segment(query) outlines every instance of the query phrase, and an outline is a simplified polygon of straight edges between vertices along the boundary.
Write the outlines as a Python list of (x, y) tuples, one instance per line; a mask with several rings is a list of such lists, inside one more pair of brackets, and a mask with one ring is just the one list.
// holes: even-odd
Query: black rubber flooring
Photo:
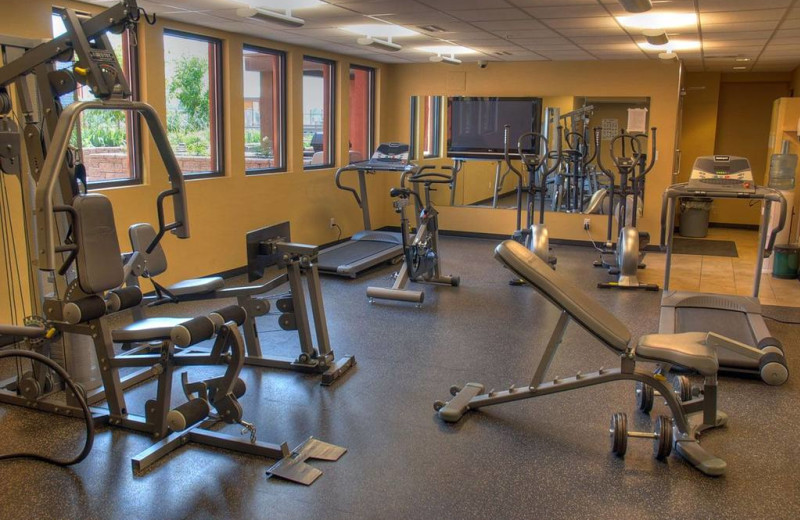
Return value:
[(673, 240), (673, 248), (672, 250), (674, 254), (704, 255), (709, 256), (732, 257), (738, 257), (737, 247), (735, 242), (726, 240), (696, 239), (675, 237)]
[[(427, 287), (424, 308), (402, 303), (368, 303), (364, 292), (368, 285), (391, 285), (389, 266), (356, 279), (324, 278), (323, 285), (332, 343), (337, 353), (355, 354), (359, 364), (333, 387), (321, 387), (315, 377), (291, 372), (244, 370), (249, 390), (242, 400), (246, 420), (256, 423), (262, 441), (298, 444), (310, 435), (349, 448), (338, 463), (312, 462), (325, 473), (311, 488), (264, 477), (271, 462), (188, 444), (144, 475), (132, 476), (130, 458), (152, 442), (146, 436), (117, 429), (100, 429), (90, 458), (68, 470), (28, 461), (0, 462), (0, 519), (97, 518), (377, 518), (383, 519), (482, 518), (800, 518), (800, 481), (797, 477), (800, 413), (800, 336), (798, 327), (770, 321), (771, 332), (785, 344), (792, 374), (783, 387), (769, 387), (757, 380), (720, 378), (720, 408), (730, 414), (729, 427), (703, 435), (703, 445), (728, 462), (729, 474), (721, 478), (704, 477), (676, 455), (661, 463), (653, 459), (651, 442), (632, 439), (625, 460), (611, 455), (608, 428), (612, 412), (627, 411), (632, 427), (651, 430), (651, 419), (635, 412), (633, 383), (623, 382), (482, 409), (454, 425), (441, 423), (432, 409), (433, 400), (447, 398), (449, 386), (475, 380), (496, 389), (527, 384), (559, 313), (529, 287), (509, 287), (509, 273), (492, 258), (493, 241), (443, 237), (444, 271), (461, 276), (461, 287)], [(558, 266), (631, 327), (634, 336), (657, 330), (660, 293), (598, 290), (594, 288), (607, 274), (590, 266), (595, 254), (588, 248), (557, 246)], [(59, 454), (79, 449), (82, 433), (80, 421), (2, 405), (0, 409), (0, 453), (33, 448)], [(555, 378), (617, 365), (617, 357), (576, 325), (571, 325), (549, 373)], [(275, 314), (259, 318), (264, 347), (279, 354), (294, 353), (291, 334), (279, 330)], [(131, 410), (140, 412), (153, 385), (144, 385), (130, 392)], [(798, 309), (768, 308), (769, 315), (800, 322)], [(184, 316), (217, 307), (218, 302), (181, 306)], [(177, 314), (177, 307), (160, 306), (157, 312)]]

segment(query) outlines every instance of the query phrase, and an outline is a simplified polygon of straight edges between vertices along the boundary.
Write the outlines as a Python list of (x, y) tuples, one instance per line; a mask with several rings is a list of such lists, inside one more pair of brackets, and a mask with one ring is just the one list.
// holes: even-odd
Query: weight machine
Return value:
[[(4, 65), (0, 70), (0, 145), (0, 178), (5, 207), (8, 200), (5, 176), (17, 176), (22, 193), (22, 218), (25, 229), (26, 254), (15, 254), (12, 258), (27, 257), (31, 315), (27, 315), (23, 303), (23, 327), (0, 327), (0, 345), (17, 344), (26, 351), (56, 361), (65, 374), (37, 363), (30, 371), (17, 370), (16, 377), (0, 383), (0, 402), (68, 416), (86, 416), (86, 403), (107, 402), (106, 407), (91, 407), (92, 422), (150, 434), (157, 443), (132, 459), (134, 472), (143, 471), (162, 457), (190, 442), (278, 460), (267, 473), (309, 486), (322, 472), (304, 462), (308, 459), (336, 460), (347, 450), (310, 438), (292, 451), (285, 443), (269, 444), (256, 440), (255, 426), (244, 421), (244, 411), (239, 401), (247, 388), (239, 376), (245, 360), (244, 342), (238, 328), (246, 319), (246, 310), (236, 305), (165, 327), (140, 327), (134, 331), (110, 328), (108, 316), (139, 305), (143, 296), (138, 286), (123, 287), (124, 271), (111, 202), (103, 194), (81, 192), (82, 165), (69, 145), (72, 132), (85, 110), (125, 110), (145, 120), (171, 183), (157, 198), (159, 230), (146, 249), (152, 251), (168, 231), (182, 239), (190, 237), (184, 179), (158, 114), (149, 104), (129, 100), (131, 91), (105, 33), (135, 30), (141, 19), (154, 23), (133, 0), (126, 0), (91, 18), (82, 21), (72, 9), (63, 11), (66, 33), (45, 43), (6, 39), (0, 41)], [(199, 365), (225, 366), (224, 375), (190, 383), (185, 372), (181, 375), (186, 402), (173, 407), (171, 392), (175, 368)], [(145, 416), (130, 413), (124, 395), (126, 388), (152, 378), (157, 378), (156, 397), (145, 402)], [(116, 354), (113, 343), (131, 339), (159, 343), (154, 353)], [(75, 102), (62, 109), (60, 98), (83, 85), (88, 85), (96, 99)], [(222, 424), (240, 424), (250, 440), (218, 431)], [(212, 350), (201, 352), (193, 346), (212, 339)], [(173, 219), (167, 222), (164, 204), (171, 198)], [(122, 369), (138, 369), (133, 378), (121, 377)], [(67, 68), (56, 70), (55, 61), (70, 62), (77, 60)], [(64, 400), (56, 396), (68, 382)], [(3, 219), (4, 234), (10, 220)]]

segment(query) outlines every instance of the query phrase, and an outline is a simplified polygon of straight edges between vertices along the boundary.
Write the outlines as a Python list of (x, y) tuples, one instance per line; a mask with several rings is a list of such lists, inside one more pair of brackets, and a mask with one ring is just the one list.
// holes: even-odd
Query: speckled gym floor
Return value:
[[(756, 380), (720, 378), (720, 408), (730, 415), (729, 426), (702, 436), (704, 446), (728, 462), (728, 475), (716, 479), (703, 476), (674, 454), (664, 463), (653, 459), (651, 442), (631, 440), (625, 460), (611, 455), (607, 428), (612, 412), (626, 411), (634, 426), (650, 430), (650, 419), (636, 412), (632, 382), (623, 382), (483, 409), (452, 425), (442, 423), (431, 408), (434, 400), (447, 398), (450, 385), (474, 381), (499, 389), (529, 380), (559, 313), (529, 287), (509, 287), (509, 273), (491, 257), (495, 241), (444, 237), (442, 247), (446, 273), (461, 274), (462, 287), (427, 287), (424, 309), (401, 303), (368, 303), (364, 293), (367, 285), (390, 285), (391, 266), (353, 280), (324, 278), (323, 286), (332, 344), (338, 354), (355, 354), (359, 364), (332, 387), (320, 387), (317, 378), (291, 372), (244, 370), (248, 391), (242, 400), (246, 420), (257, 423), (260, 440), (296, 445), (310, 435), (348, 448), (349, 452), (336, 463), (312, 462), (325, 473), (311, 488), (264, 477), (271, 462), (188, 444), (141, 476), (132, 476), (130, 458), (151, 444), (149, 437), (116, 429), (99, 429), (91, 456), (68, 470), (28, 461), (0, 462), (0, 519), (95, 518), (503, 518), (800, 518), (800, 480), (797, 476), (800, 415), (800, 335), (798, 326), (768, 321), (772, 334), (784, 342), (791, 373), (788, 384), (771, 388)], [(607, 273), (590, 267), (595, 255), (590, 248), (557, 246), (558, 267), (628, 324), (634, 336), (657, 330), (660, 293), (604, 291), (593, 288)], [(82, 422), (3, 405), (0, 409), (0, 451), (38, 450), (63, 455), (81, 448)], [(615, 356), (573, 323), (549, 374), (555, 376), (617, 365)], [(265, 350), (293, 355), (292, 335), (277, 330), (275, 313), (259, 319)], [(187, 315), (220, 306), (216, 303), (158, 307), (160, 314)], [(127, 393), (133, 412), (139, 412), (155, 385), (148, 383)], [(765, 307), (766, 315), (800, 322), (800, 308)], [(212, 369), (194, 369), (193, 378), (210, 374)]]

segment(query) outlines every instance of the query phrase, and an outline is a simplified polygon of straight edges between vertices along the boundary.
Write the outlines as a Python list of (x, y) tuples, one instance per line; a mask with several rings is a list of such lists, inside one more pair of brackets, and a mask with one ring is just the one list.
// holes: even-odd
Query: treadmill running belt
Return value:
[[(754, 347), (757, 343), (754, 337), (745, 313), (728, 310), (701, 308), (694, 308), (678, 307), (676, 311), (676, 332), (714, 332)], [(718, 356), (721, 365), (733, 367), (748, 367), (748, 360), (739, 355), (720, 350)]]
[(355, 263), (362, 259), (373, 255), (380, 252), (392, 249), (398, 249), (398, 255), (402, 254), (402, 248), (396, 244), (382, 241), (357, 240), (348, 242), (346, 246), (341, 247), (321, 252), (319, 256), (318, 266), (322, 269), (336, 270), (338, 266)]

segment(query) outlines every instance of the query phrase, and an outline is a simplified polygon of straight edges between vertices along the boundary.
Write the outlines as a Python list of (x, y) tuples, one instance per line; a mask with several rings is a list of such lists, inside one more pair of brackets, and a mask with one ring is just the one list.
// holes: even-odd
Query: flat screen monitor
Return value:
[(290, 242), (290, 226), (289, 222), (284, 222), (252, 231), (246, 233), (247, 263), (248, 281), (251, 282), (263, 278), (265, 270), (269, 267), (277, 264), (279, 260), (279, 254), (276, 249), (275, 244), (279, 242)]
[[(542, 99), (530, 97), (449, 97), (448, 102), (448, 118), (447, 151), (448, 157), (470, 159), (502, 159), (504, 154), (504, 126), (510, 124), (509, 143), (509, 151), (515, 156), (518, 137), (527, 132), (538, 132), (541, 126), (542, 110)], [(530, 153), (535, 152), (532, 148), (526, 151)]]

